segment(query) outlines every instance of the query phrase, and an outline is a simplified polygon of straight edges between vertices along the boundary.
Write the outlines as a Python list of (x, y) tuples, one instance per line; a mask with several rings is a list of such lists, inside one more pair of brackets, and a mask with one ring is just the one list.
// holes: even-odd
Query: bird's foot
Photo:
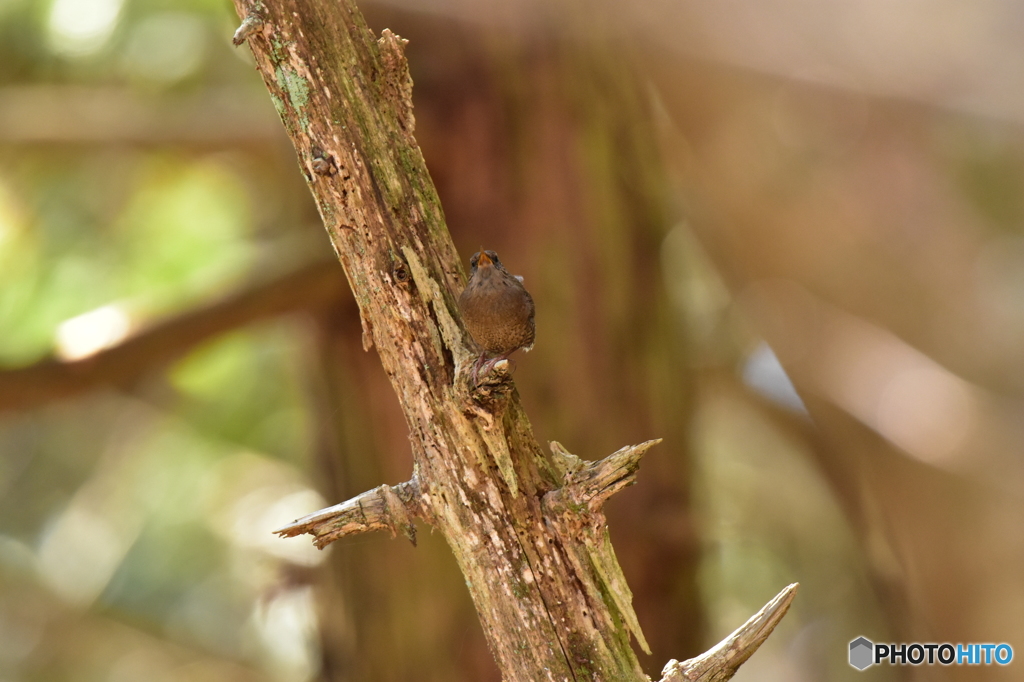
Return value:
[[(474, 364), (470, 374), (471, 387), (475, 388), (485, 384), (497, 384), (507, 382), (511, 373), (511, 368), (510, 361), (507, 355), (498, 356), (489, 359), (482, 355), (477, 360)], [(497, 375), (493, 377), (489, 376), (491, 374)]]
[(482, 354), (474, 363), (470, 373), (470, 383), (473, 388), (479, 384), (479, 378), (481, 370), (486, 363), (486, 357)]
[(491, 409), (504, 402), (512, 389), (510, 366), (507, 357), (501, 356), (489, 359), (484, 357), (479, 358), (469, 370), (467, 379), (468, 399), (475, 404)]

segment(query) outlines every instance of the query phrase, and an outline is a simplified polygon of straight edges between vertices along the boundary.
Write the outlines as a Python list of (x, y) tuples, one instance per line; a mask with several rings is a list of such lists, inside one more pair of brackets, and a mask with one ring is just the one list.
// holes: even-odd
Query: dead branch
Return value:
[(699, 656), (682, 662), (672, 660), (663, 668), (661, 682), (724, 682), (732, 678), (740, 667), (764, 642), (789, 609), (799, 585), (795, 582), (783, 590), (745, 623), (716, 646)]
[(486, 636), (505, 679), (539, 681), (646, 680), (629, 642), (630, 633), (648, 649), (631, 604), (632, 597), (611, 546), (601, 507), (607, 497), (633, 481), (640, 457), (653, 442), (628, 448), (595, 464), (581, 463), (560, 448), (550, 457), (540, 448), (505, 368), (494, 367), (494, 387), (470, 389), (467, 375), (476, 358), (458, 314), (457, 297), (467, 283), (414, 134), (410, 78), (402, 39), (386, 29), (379, 39), (370, 32), (353, 0), (235, 0), (244, 38), (286, 128), (360, 310), (365, 348), (376, 347), (408, 423), (415, 467), (416, 512), (411, 492), (385, 486), (282, 530), (313, 533), (321, 543), (350, 532), (408, 528), (413, 515), (426, 520), (443, 534), (464, 576)]
[(393, 538), (399, 531), (415, 545), (416, 533), (411, 517), (425, 518), (425, 512), (418, 503), (420, 492), (418, 483), (414, 479), (395, 486), (383, 485), (337, 505), (312, 513), (273, 532), (283, 537), (292, 537), (306, 533), (314, 536), (314, 544), (321, 549), (334, 541), (346, 536), (379, 530), (389, 530)]

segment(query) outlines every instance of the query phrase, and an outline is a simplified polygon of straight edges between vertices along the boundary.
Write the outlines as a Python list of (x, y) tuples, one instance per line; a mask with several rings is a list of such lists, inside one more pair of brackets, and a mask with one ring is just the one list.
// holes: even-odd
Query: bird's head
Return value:
[(495, 251), (481, 249), (470, 258), (470, 263), (472, 274), (476, 274), (479, 269), (489, 269), (491, 268), (504, 269)]

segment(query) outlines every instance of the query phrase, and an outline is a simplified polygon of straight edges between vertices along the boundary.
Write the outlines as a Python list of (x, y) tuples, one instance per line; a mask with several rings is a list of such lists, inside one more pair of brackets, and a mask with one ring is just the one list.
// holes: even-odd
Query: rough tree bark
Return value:
[[(234, 0), (243, 22), (235, 37), (236, 44), (248, 40), (261, 73), (295, 147), (299, 161), (357, 301), (362, 321), (364, 349), (376, 346), (408, 423), (415, 465), (412, 479), (396, 486), (385, 485), (282, 529), (282, 534), (312, 533), (320, 546), (345, 535), (379, 529), (401, 532), (415, 542), (415, 518), (438, 528), (450, 546), (468, 585), (489, 643), (506, 680), (646, 680), (630, 645), (630, 635), (647, 648), (631, 604), (631, 597), (608, 538), (602, 507), (609, 496), (633, 482), (642, 455), (656, 440), (627, 447), (598, 462), (584, 462), (553, 442), (550, 456), (539, 447), (510, 378), (507, 362), (499, 363), (476, 387), (469, 386), (467, 370), (476, 358), (458, 316), (456, 301), (466, 279), (447, 231), (439, 202), (413, 135), (412, 86), (403, 52), (404, 41), (386, 29), (379, 40), (370, 33), (354, 3)], [(757, 647), (758, 641), (740, 649), (720, 645), (713, 667), (726, 677)], [(748, 622), (749, 630), (778, 621), (793, 597), (792, 586), (768, 606), (771, 618)], [(687, 665), (671, 663), (664, 679), (688, 679)]]

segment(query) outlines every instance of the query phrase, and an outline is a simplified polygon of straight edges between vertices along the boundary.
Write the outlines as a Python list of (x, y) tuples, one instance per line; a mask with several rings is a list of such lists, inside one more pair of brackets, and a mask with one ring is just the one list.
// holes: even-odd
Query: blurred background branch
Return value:
[(46, 360), (23, 368), (0, 370), (0, 410), (26, 410), (101, 388), (123, 388), (153, 372), (164, 370), (171, 363), (187, 354), (197, 346), (217, 336), (258, 321), (292, 312), (325, 306), (339, 301), (348, 291), (344, 276), (333, 261), (317, 262), (266, 283), (261, 283), (217, 301), (196, 307), (141, 331), (114, 346), (76, 360)]
[(279, 141), (279, 123), (265, 107), (265, 98), (250, 88), (225, 86), (207, 88), (185, 95), (147, 95), (133, 88), (120, 86), (56, 85), (31, 85), (7, 86), (0, 91), (0, 143), (31, 145), (60, 144), (116, 144), (206, 146), (264, 145)]

